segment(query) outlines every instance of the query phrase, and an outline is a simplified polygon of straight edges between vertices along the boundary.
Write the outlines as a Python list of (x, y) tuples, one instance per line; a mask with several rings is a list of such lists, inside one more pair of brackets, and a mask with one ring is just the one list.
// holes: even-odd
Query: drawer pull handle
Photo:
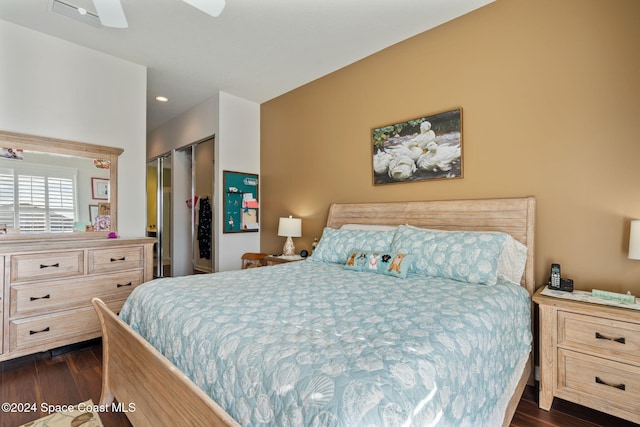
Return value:
[(117, 288), (124, 287), (132, 286), (132, 282), (130, 282), (126, 284), (117, 284)]
[(37, 334), (39, 333), (48, 332), (50, 331), (50, 327), (45, 327), (47, 328), (37, 331), (30, 330), (29, 333), (31, 335)]
[(602, 380), (598, 377), (595, 377), (595, 381), (596, 383), (604, 385), (622, 390), (623, 391), (625, 391), (626, 387), (625, 384), (610, 384)]
[(597, 332), (595, 334), (595, 338), (598, 339), (608, 340), (617, 342), (623, 344), (625, 344), (625, 340), (626, 341), (624, 337), (617, 338), (613, 338), (605, 336)]
[(53, 267), (58, 268), (60, 266), (59, 263), (55, 263), (55, 264), (48, 265), (40, 264), (40, 269), (48, 268)]
[(110, 258), (110, 262), (125, 261), (126, 257), (122, 256), (124, 257), (116, 258)]
[(42, 299), (50, 299), (50, 294), (47, 294), (47, 295), (40, 297), (30, 297), (30, 301), (34, 301)]

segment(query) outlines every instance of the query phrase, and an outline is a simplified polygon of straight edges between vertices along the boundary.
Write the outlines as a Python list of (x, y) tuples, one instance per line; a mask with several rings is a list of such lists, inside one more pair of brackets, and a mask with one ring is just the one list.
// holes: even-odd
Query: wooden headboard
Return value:
[(521, 285), (527, 289), (531, 296), (535, 290), (534, 266), (535, 198), (531, 197), (517, 198), (440, 201), (423, 201), (376, 203), (338, 204), (331, 205), (327, 222), (329, 228), (338, 228), (345, 224), (371, 224), (394, 225), (409, 224), (417, 227), (448, 230), (479, 231), (496, 231), (507, 232), (528, 248), (526, 266)]

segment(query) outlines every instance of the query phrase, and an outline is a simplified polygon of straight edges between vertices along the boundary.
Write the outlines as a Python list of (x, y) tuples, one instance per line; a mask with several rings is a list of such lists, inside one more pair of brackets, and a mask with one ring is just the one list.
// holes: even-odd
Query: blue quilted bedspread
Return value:
[(135, 288), (119, 315), (244, 426), (310, 426), (490, 426), (500, 424), (525, 356), (530, 352), (530, 300), (524, 288), (505, 282), (489, 286), (411, 275), (404, 279), (364, 272), (348, 271), (338, 264), (304, 261), (263, 268), (156, 280)]

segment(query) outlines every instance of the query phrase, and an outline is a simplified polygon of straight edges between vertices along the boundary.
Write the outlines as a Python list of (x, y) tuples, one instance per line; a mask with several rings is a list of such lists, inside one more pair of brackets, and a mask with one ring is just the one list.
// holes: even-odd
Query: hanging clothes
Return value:
[(211, 258), (212, 228), (211, 229), (212, 217), (212, 212), (209, 197), (200, 198), (199, 205), (198, 228), (198, 237), (200, 258), (209, 259)]

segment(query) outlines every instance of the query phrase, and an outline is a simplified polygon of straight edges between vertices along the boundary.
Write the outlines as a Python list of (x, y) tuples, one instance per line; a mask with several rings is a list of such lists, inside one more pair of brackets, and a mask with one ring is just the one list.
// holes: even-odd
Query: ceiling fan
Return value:
[[(115, 28), (128, 28), (128, 23), (120, 0), (93, 0), (94, 5), (98, 14), (101, 24), (106, 27)], [(182, 0), (186, 3), (214, 17), (219, 16), (225, 6), (225, 0)]]

